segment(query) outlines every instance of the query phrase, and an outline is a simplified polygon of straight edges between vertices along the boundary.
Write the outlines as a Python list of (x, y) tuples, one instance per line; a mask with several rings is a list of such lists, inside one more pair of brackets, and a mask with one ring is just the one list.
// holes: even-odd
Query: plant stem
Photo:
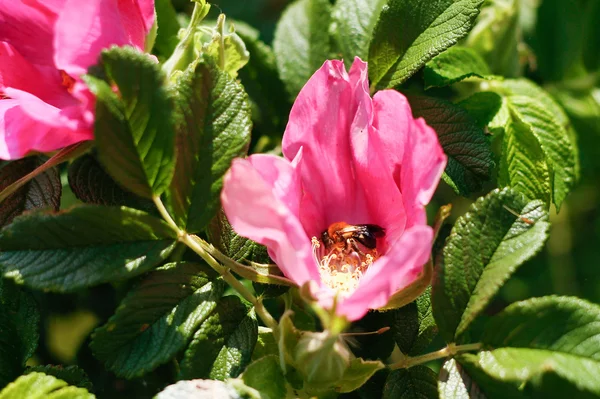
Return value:
[(393, 370), (398, 369), (404, 369), (429, 362), (435, 360), (453, 356), (462, 352), (481, 350), (482, 345), (481, 343), (477, 343), (461, 345), (456, 345), (451, 342), (448, 346), (438, 351), (414, 357), (407, 357), (400, 361), (390, 365), (389, 368)]
[(246, 300), (254, 306), (257, 313), (267, 327), (271, 328), (274, 333), (277, 331), (278, 323), (263, 305), (262, 301), (256, 298), (236, 277), (232, 275), (228, 268), (222, 265), (209, 253), (204, 249), (209, 245), (195, 235), (191, 235), (179, 228), (168, 212), (161, 200), (159, 196), (154, 196), (153, 200), (160, 214), (169, 225), (177, 234), (179, 241), (186, 245), (206, 261), (208, 265), (221, 275), (224, 280), (233, 288)]

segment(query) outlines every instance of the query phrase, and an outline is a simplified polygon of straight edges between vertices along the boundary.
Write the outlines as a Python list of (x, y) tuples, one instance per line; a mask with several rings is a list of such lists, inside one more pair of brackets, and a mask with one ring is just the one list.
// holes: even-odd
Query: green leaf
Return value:
[(53, 376), (72, 385), (91, 391), (93, 390), (92, 384), (84, 370), (78, 367), (73, 365), (65, 367), (61, 365), (57, 366), (48, 365), (46, 366), (36, 366), (25, 369), (25, 374), (29, 374), (35, 372), (42, 373)]
[[(49, 212), (39, 212), (23, 215), (15, 219), (12, 224), (3, 229), (0, 236), (0, 265), (5, 276), (33, 288), (57, 292), (69, 292), (106, 282), (113, 283), (142, 273), (156, 266), (168, 256), (176, 244), (176, 235), (166, 223), (143, 212), (128, 208), (104, 207), (84, 204), (59, 213)], [(30, 240), (33, 235), (36, 239)]]
[[(491, 379), (493, 383), (498, 381), (502, 382), (505, 387), (502, 395), (489, 395), (493, 397), (519, 397), (509, 393), (516, 390), (521, 391), (521, 397), (528, 398), (534, 397), (539, 398), (557, 397), (596, 398), (600, 395), (600, 385), (597, 377), (600, 373), (600, 365), (598, 361), (574, 355), (546, 350), (523, 348), (501, 348), (491, 351), (484, 351), (475, 355), (471, 354), (463, 355), (458, 359), (463, 366), (475, 379), (484, 391), (489, 388), (483, 383)], [(500, 390), (496, 386), (495, 393)]]
[(258, 324), (252, 309), (247, 307), (237, 296), (228, 296), (221, 299), (214, 310), (199, 326), (190, 344), (186, 350), (183, 359), (180, 364), (180, 379), (186, 379), (208, 377), (212, 379), (224, 379), (237, 376), (246, 366), (250, 361), (258, 335)]
[(153, 48), (162, 56), (167, 57), (172, 54), (179, 41), (178, 34), (180, 27), (177, 17), (176, 11), (171, 1), (172, 0), (155, 0), (156, 17), (158, 28), (157, 37)]
[(528, 125), (514, 116), (504, 124), (504, 136), (497, 183), (501, 186), (509, 186), (533, 199), (539, 199), (548, 205), (551, 200), (552, 190), (549, 171), (543, 151)]
[[(543, 203), (538, 200), (529, 202), (522, 194), (510, 189), (497, 189), (476, 201), (465, 215), (459, 219), (454, 227), (441, 256), (437, 259), (432, 289), (433, 313), (441, 334), (447, 342), (453, 342), (466, 331), (470, 324), (486, 306), (513, 272), (523, 263), (537, 253), (542, 247), (548, 235), (548, 215)], [(515, 216), (513, 212), (522, 216)]]
[(438, 54), (455, 44), (469, 32), (478, 14), (483, 0), (438, 0), (425, 2), (417, 0), (390, 0), (382, 11), (371, 40), (369, 52), (369, 74), (372, 87), (380, 89), (398, 86), (405, 81), (426, 63)]
[(39, 336), (38, 327), (40, 318), (35, 300), (29, 293), (22, 290), (9, 280), (0, 279), (0, 387), (3, 387), (21, 374), (25, 366), (25, 362), (33, 355), (37, 347)]
[[(517, 134), (528, 129), (538, 143), (544, 155), (546, 166), (540, 165), (539, 156), (533, 157), (530, 163), (536, 164), (525, 169), (532, 176), (537, 175), (536, 181), (548, 180), (542, 171), (547, 168), (552, 192), (552, 201), (558, 209), (569, 192), (574, 186), (578, 178), (578, 160), (577, 147), (575, 143), (575, 135), (564, 112), (556, 102), (543, 90), (531, 82), (524, 80), (507, 80), (502, 82), (493, 82), (489, 84), (491, 89), (504, 96), (505, 100), (507, 118), (495, 123), (493, 127), (499, 127)], [(530, 139), (521, 137), (511, 138), (506, 135), (505, 141), (511, 139), (517, 144), (524, 141), (524, 147), (515, 149), (535, 153), (536, 150)], [(519, 165), (513, 165), (513, 175), (503, 176), (510, 178), (510, 185), (516, 185), (516, 181), (521, 181), (526, 186), (526, 179), (521, 179), (519, 175)], [(528, 154), (521, 156), (504, 152), (501, 158), (501, 162), (508, 163), (510, 155), (519, 162), (524, 164)], [(547, 199), (547, 195), (530, 198)], [(528, 194), (535, 193), (537, 190), (529, 189)], [(542, 192), (541, 189), (546, 187), (539, 187), (536, 192)]]
[[(173, 104), (165, 86), (165, 78), (159, 66), (148, 56), (128, 47), (120, 48), (115, 47), (102, 51), (101, 64), (105, 80), (87, 74), (86, 81), (91, 90), (96, 96), (95, 141), (98, 151), (98, 158), (108, 173), (126, 189), (138, 195), (149, 198), (162, 193), (169, 185), (174, 171), (175, 155), (173, 120)], [(118, 93), (113, 92), (113, 88), (118, 89)]]
[(437, 376), (432, 370), (425, 366), (419, 365), (406, 369), (401, 369), (393, 371), (389, 374), (384, 387), (383, 399), (430, 399), (438, 398)]
[(221, 381), (196, 379), (194, 380), (180, 381), (174, 384), (168, 386), (162, 391), (155, 396), (155, 399), (211, 399), (215, 398), (222, 399), (260, 399), (260, 397), (254, 396), (242, 396), (230, 381), (226, 383)]
[(486, 399), (486, 397), (478, 386), (466, 372), (462, 369), (461, 365), (457, 363), (455, 359), (450, 359), (445, 361), (440, 371), (438, 383), (439, 395), (440, 399)]
[[(37, 209), (47, 208), (58, 210), (60, 205), (60, 201), (62, 190), (59, 174), (57, 168), (50, 168), (37, 176), (21, 187), (3, 201), (0, 202), (0, 227), (8, 225), (15, 217), (26, 211)], [(0, 168), (0, 191), (12, 184), (33, 171), (45, 162), (41, 157), (28, 157), (19, 160), (7, 163)]]
[(238, 72), (248, 61), (250, 55), (246, 48), (244, 41), (236, 34), (234, 24), (229, 24), (227, 30), (225, 22), (225, 14), (220, 14), (217, 20), (216, 26), (212, 30), (212, 34), (209, 42), (202, 45), (202, 52), (206, 55), (212, 57), (215, 62), (219, 65), (221, 69), (229, 74), (233, 79), (237, 78)]
[[(537, 72), (544, 81), (559, 81), (572, 75), (582, 62), (583, 34), (583, 28), (586, 15), (584, 9), (578, 1), (566, 2), (559, 0), (544, 0), (538, 9), (535, 31), (531, 43), (537, 59)], [(598, 52), (597, 47), (593, 52)]]
[(484, 60), (494, 74), (511, 77), (522, 75), (522, 70), (520, 49), (522, 40), (521, 28), (519, 24), (519, 8), (524, 2), (517, 0), (504, 0), (500, 1), (486, 1), (483, 6), (475, 24), (463, 44), (476, 51)]
[(92, 337), (91, 348), (95, 356), (104, 363), (107, 369), (122, 377), (130, 378), (142, 375), (168, 361), (187, 345), (196, 330), (211, 314), (224, 290), (224, 284), (219, 280), (215, 280), (213, 275), (207, 267), (191, 263), (182, 262), (168, 264), (151, 273), (135, 288), (125, 298), (107, 324), (95, 330)]
[(385, 365), (379, 361), (366, 361), (360, 358), (356, 358), (351, 361), (349, 366), (344, 373), (341, 379), (336, 383), (334, 388), (336, 392), (345, 393), (351, 392), (363, 386), (377, 371), (385, 368)]
[(69, 386), (66, 382), (49, 375), (37, 372), (34, 372), (20, 377), (10, 384), (0, 392), (0, 399), (12, 399), (16, 398), (39, 399), (91, 399), (96, 397), (90, 393), (86, 389), (73, 386)]
[(600, 68), (600, 54), (598, 50), (600, 47), (600, 25), (597, 23), (600, 18), (600, 2), (593, 1), (588, 2), (586, 10), (584, 14), (585, 18), (584, 27), (584, 34), (582, 42), (583, 48), (583, 60), (586, 68), (590, 71), (598, 71)]
[(456, 104), (466, 110), (476, 121), (481, 128), (488, 126), (495, 116), (500, 111), (502, 104), (502, 97), (496, 93), (490, 92), (477, 92)]
[(202, 59), (188, 67), (179, 77), (172, 88), (178, 113), (177, 126), (177, 159), (174, 178), (167, 194), (167, 203), (176, 222), (190, 233), (195, 233), (204, 229), (218, 208), (223, 176), (228, 169), (233, 159), (245, 155), (249, 144), (251, 127), (250, 110), (246, 95), (242, 87), (225, 72), (219, 70), (213, 62), (207, 59)]
[(70, 188), (78, 199), (85, 203), (109, 206), (117, 206), (124, 205), (129, 207), (138, 208), (149, 211), (155, 206), (151, 201), (144, 199), (122, 189), (104, 170), (97, 160), (91, 155), (85, 155), (75, 160), (69, 167), (68, 172), (68, 179)]
[(486, 78), (490, 73), (488, 66), (482, 58), (472, 49), (458, 46), (454, 46), (443, 52), (434, 58), (425, 65), (424, 74), (424, 78), (426, 89), (432, 87), (443, 87), (470, 77)]
[(277, 356), (266, 356), (254, 362), (247, 367), (241, 377), (244, 383), (248, 386), (257, 390), (263, 399), (277, 399), (286, 397), (287, 391), (285, 377), (279, 365), (279, 361)]
[(358, 57), (365, 61), (368, 59), (369, 45), (373, 31), (386, 0), (337, 0), (332, 9), (332, 24), (330, 29), (347, 68), (349, 69), (352, 64), (355, 57)]
[(277, 343), (271, 329), (263, 326), (258, 326), (258, 339), (251, 357), (253, 361), (269, 355), (278, 355), (279, 353)]
[(443, 179), (458, 193), (467, 196), (481, 189), (484, 182), (490, 179), (493, 163), (490, 145), (482, 129), (467, 111), (451, 103), (437, 98), (414, 95), (409, 95), (408, 97), (414, 117), (423, 117), (426, 121), (437, 133), (441, 146), (448, 157), (448, 161)]
[(298, 0), (286, 8), (277, 25), (274, 36), (273, 47), (280, 75), (291, 98), (295, 98), (303, 86), (312, 75), (330, 56), (330, 39), (328, 30), (331, 20), (331, 6), (328, 0)]
[(433, 316), (431, 305), (431, 289), (429, 288), (413, 302), (399, 309), (393, 311), (393, 321), (391, 326), (393, 337), (400, 350), (406, 355), (413, 356), (420, 354), (431, 342), (437, 334), (438, 329)]

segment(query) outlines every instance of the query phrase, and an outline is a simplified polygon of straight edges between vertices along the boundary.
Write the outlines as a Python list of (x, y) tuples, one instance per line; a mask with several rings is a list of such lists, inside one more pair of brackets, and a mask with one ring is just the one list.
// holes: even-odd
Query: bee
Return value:
[(359, 248), (358, 244), (369, 250), (375, 250), (377, 245), (377, 239), (385, 236), (385, 229), (375, 224), (369, 224), (351, 225), (345, 222), (337, 222), (330, 225), (321, 235), (321, 239), (324, 244), (326, 249), (331, 251), (335, 249), (342, 250), (347, 253), (354, 251), (364, 255), (364, 252)]

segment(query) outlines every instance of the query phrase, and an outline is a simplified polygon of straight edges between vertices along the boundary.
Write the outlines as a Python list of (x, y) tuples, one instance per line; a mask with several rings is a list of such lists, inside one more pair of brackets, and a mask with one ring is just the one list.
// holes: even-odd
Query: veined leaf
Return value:
[(285, 376), (279, 365), (279, 360), (277, 356), (271, 355), (257, 360), (249, 365), (243, 374), (241, 378), (246, 385), (255, 389), (260, 393), (261, 398), (268, 399), (276, 399), (286, 397), (287, 392)]
[(228, 296), (221, 299), (210, 315), (201, 323), (195, 333), (192, 341), (186, 350), (183, 359), (180, 364), (181, 369), (180, 378), (185, 379), (205, 377), (222, 380), (239, 375), (250, 361), (258, 335), (258, 324), (251, 308), (246, 307), (237, 296)]
[(489, 69), (486, 63), (474, 50), (464, 47), (454, 46), (443, 52), (434, 58), (425, 65), (424, 74), (425, 88), (446, 86), (470, 77), (486, 78), (490, 73)]
[(331, 20), (331, 6), (328, 0), (298, 0), (286, 8), (281, 17), (276, 28), (273, 43), (273, 47), (280, 75), (291, 98), (295, 98), (308, 79), (330, 56), (330, 39), (328, 30)]
[(218, 69), (214, 63), (207, 59), (201, 59), (188, 67), (179, 77), (173, 87), (178, 114), (177, 123), (177, 159), (174, 178), (167, 194), (167, 204), (176, 222), (190, 233), (196, 233), (204, 229), (215, 213), (218, 207), (223, 177), (233, 159), (245, 155), (249, 144), (251, 127), (250, 109), (244, 89), (226, 73)]
[(471, 378), (454, 359), (445, 360), (439, 375), (438, 386), (440, 399), (486, 399), (486, 397), (477, 385)]
[[(160, 195), (169, 185), (174, 171), (175, 155), (173, 119), (173, 104), (165, 86), (165, 78), (159, 66), (148, 56), (128, 47), (120, 48), (114, 47), (102, 52), (101, 63), (105, 80), (88, 74), (85, 79), (92, 92), (96, 95), (95, 142), (98, 149), (98, 158), (108, 173), (126, 189), (138, 195), (149, 198), (155, 195)], [(112, 86), (118, 88), (118, 93), (113, 92)]]
[(542, 247), (548, 235), (548, 215), (541, 200), (529, 202), (522, 194), (510, 189), (493, 191), (485, 197), (479, 199), (464, 216), (459, 219), (454, 227), (441, 256), (437, 259), (432, 290), (433, 313), (442, 335), (447, 342), (453, 342), (465, 332), (471, 323), (496, 294), (501, 286), (520, 265), (539, 251)]
[(68, 385), (65, 381), (58, 379), (53, 376), (37, 372), (34, 372), (20, 377), (3, 389), (0, 393), (0, 399), (11, 399), (16, 398), (39, 399), (54, 398), (61, 399), (92, 399), (96, 396), (90, 393), (86, 389)]
[[(0, 203), (0, 227), (7, 225), (17, 216), (26, 211), (37, 209), (47, 208), (55, 210), (59, 209), (62, 188), (58, 171), (56, 168), (50, 168), (37, 176), (13, 193)], [(45, 162), (39, 157), (27, 157), (22, 159), (10, 162), (0, 167), (0, 191), (1, 191), (34, 170)]]
[(443, 178), (457, 193), (466, 196), (481, 189), (483, 182), (489, 180), (493, 164), (491, 149), (482, 129), (472, 117), (463, 109), (449, 102), (432, 97), (409, 95), (408, 97), (414, 117), (423, 117), (426, 121), (437, 133), (441, 146), (448, 157), (448, 161)]
[(419, 355), (431, 342), (438, 332), (438, 329), (433, 316), (431, 305), (431, 289), (429, 288), (413, 302), (399, 309), (393, 311), (393, 323), (391, 326), (394, 339), (402, 353), (411, 356)]
[(429, 367), (419, 365), (406, 369), (401, 369), (393, 371), (389, 374), (384, 386), (383, 399), (392, 399), (396, 398), (407, 399), (438, 399), (437, 376)]
[(369, 74), (372, 87), (380, 89), (398, 86), (409, 78), (428, 61), (457, 42), (469, 32), (478, 14), (483, 0), (437, 0), (424, 2), (417, 0), (390, 0), (382, 11), (372, 37), (369, 50)]
[(39, 212), (23, 215), (15, 219), (12, 224), (2, 230), (0, 236), (0, 266), (5, 276), (33, 288), (59, 292), (69, 292), (105, 282), (115, 282), (138, 275), (157, 265), (169, 255), (176, 243), (176, 236), (170, 227), (163, 221), (140, 211), (128, 208), (106, 207), (90, 205), (82, 205), (60, 213), (48, 212)]
[(92, 337), (91, 347), (96, 357), (105, 363), (106, 367), (120, 376), (128, 378), (139, 376), (168, 361), (187, 345), (196, 330), (211, 314), (224, 290), (224, 284), (213, 275), (208, 268), (197, 264), (181, 262), (168, 264), (151, 273), (135, 288), (126, 297), (108, 323), (95, 331)]

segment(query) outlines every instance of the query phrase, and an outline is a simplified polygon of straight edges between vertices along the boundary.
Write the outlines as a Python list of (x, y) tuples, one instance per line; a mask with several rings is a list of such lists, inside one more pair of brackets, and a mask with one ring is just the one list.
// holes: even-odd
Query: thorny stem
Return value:
[(177, 234), (179, 241), (186, 245), (206, 261), (208, 265), (221, 275), (224, 280), (233, 288), (246, 300), (252, 304), (255, 308), (256, 312), (268, 328), (269, 327), (275, 333), (278, 327), (277, 322), (264, 306), (261, 300), (256, 298), (239, 280), (232, 275), (228, 268), (222, 265), (210, 254), (203, 248), (209, 245), (198, 237), (190, 234), (179, 228), (166, 209), (159, 196), (154, 196), (153, 200), (159, 212), (163, 218)]
[(389, 366), (389, 368), (393, 370), (398, 369), (405, 369), (435, 360), (453, 356), (459, 353), (470, 351), (476, 351), (482, 348), (482, 343), (477, 343), (461, 345), (450, 343), (444, 348), (438, 351), (414, 357), (407, 357)]

